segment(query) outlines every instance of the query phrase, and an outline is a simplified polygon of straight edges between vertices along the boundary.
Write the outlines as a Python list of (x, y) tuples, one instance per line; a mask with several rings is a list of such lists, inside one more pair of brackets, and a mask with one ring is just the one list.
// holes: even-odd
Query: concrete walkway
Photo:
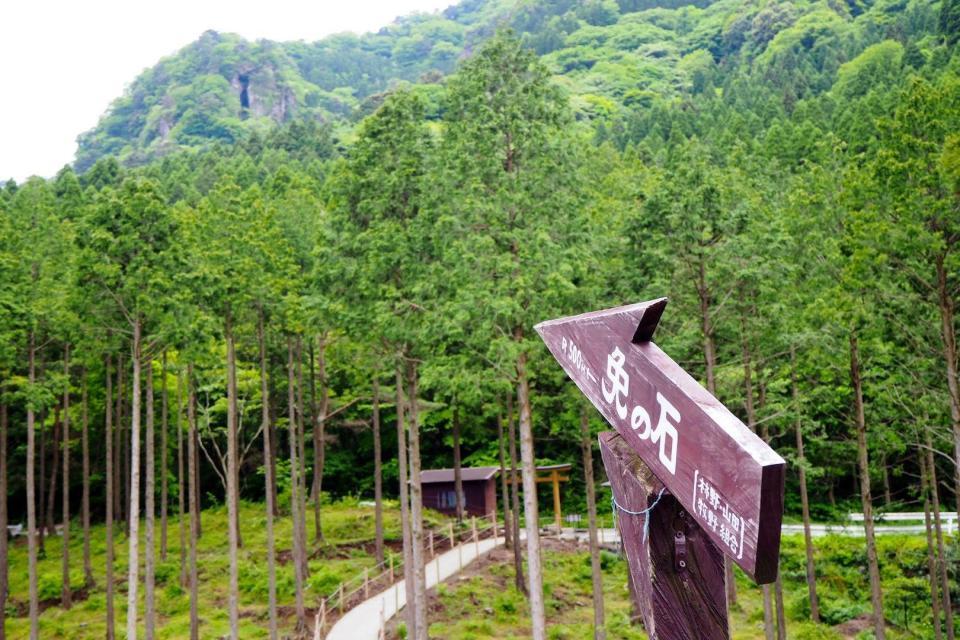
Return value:
[[(402, 580), (384, 591), (352, 608), (339, 620), (333, 626), (326, 636), (326, 640), (378, 640), (381, 621), (389, 621), (406, 603), (405, 585)], [(428, 562), (425, 571), (428, 589), (457, 573), (474, 560), (504, 543), (504, 537), (481, 539), (478, 544), (468, 541)]]

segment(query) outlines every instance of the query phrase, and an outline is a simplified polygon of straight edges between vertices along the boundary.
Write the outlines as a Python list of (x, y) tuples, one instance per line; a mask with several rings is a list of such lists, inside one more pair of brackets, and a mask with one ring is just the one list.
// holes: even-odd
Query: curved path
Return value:
[[(335, 623), (326, 636), (326, 640), (378, 640), (381, 622), (390, 620), (406, 603), (405, 585), (402, 580), (380, 593), (351, 609)], [(471, 562), (504, 543), (504, 537), (482, 539), (478, 543), (466, 542), (440, 555), (429, 562), (425, 570), (428, 589), (457, 573)]]

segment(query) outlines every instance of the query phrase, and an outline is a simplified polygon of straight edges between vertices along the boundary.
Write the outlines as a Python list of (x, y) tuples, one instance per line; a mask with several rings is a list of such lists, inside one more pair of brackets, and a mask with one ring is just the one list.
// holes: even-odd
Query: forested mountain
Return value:
[[(87, 542), (91, 521), (126, 522), (131, 535), (145, 513), (143, 548), (119, 526), (128, 561), (114, 563), (113, 526), (104, 526), (106, 576), (86, 565), (83, 585), (106, 605), (105, 628), (114, 625), (114, 566), (127, 570), (128, 636), (135, 634), (140, 582), (147, 627), (192, 603), (190, 630), (198, 638), (197, 580), (218, 582), (233, 638), (242, 618), (307, 632), (311, 563), (323, 558), (325, 495), (372, 498), (382, 522), (384, 497), (398, 496), (407, 566), (421, 567), (425, 535), (419, 469), (463, 464), (521, 465), (530, 489), (523, 510), (531, 558), (539, 557), (533, 464), (580, 462), (581, 438), (601, 427), (531, 329), (544, 319), (663, 296), (670, 298), (656, 342), (789, 461), (786, 513), (806, 523), (864, 513), (865, 546), (843, 561), (863, 579), (862, 592), (820, 574), (809, 536), (805, 566), (783, 566), (782, 577), (802, 585), (803, 601), (766, 607), (769, 638), (776, 608), (810, 625), (812, 637), (837, 637), (831, 626), (860, 618), (879, 637), (908, 637), (921, 624), (927, 637), (952, 637), (958, 592), (956, 544), (940, 523), (960, 492), (960, 397), (957, 305), (960, 283), (960, 0), (670, 4), (601, 1), (548, 3), (466, 2), (441, 14), (403, 19), (378, 34), (333, 37), (314, 44), (248, 43), (212, 32), (139, 78), (82, 143), (76, 169), (0, 188), (0, 459), (1, 527), (8, 514), (49, 535), (63, 519)], [(190, 551), (197, 553), (201, 507), (226, 504), (227, 541), (204, 539), (230, 556), (219, 574), (197, 574), (182, 555), (179, 587), (168, 565), (155, 573), (154, 516), (174, 495), (191, 518)], [(928, 563), (904, 565), (902, 578), (882, 570), (902, 560), (874, 544), (873, 508), (926, 512)], [(0, 612), (29, 613), (31, 634), (71, 604), (71, 555), (65, 544), (59, 604), (35, 569), (45, 538), (27, 535), (29, 588)], [(262, 512), (270, 590), (246, 580), (265, 560), (244, 548), (243, 498)], [(425, 584), (411, 576), (408, 637), (426, 638)], [(543, 624), (543, 592), (535, 561), (527, 574), (532, 625)], [(579, 507), (586, 478), (572, 473), (564, 498)], [(165, 607), (154, 610), (156, 584), (164, 584)], [(377, 524), (377, 558), (384, 558), (383, 529)], [(893, 614), (891, 602), (921, 605)]]
[[(799, 101), (826, 93), (838, 79), (839, 67), (856, 59), (870, 46), (889, 39), (901, 46), (878, 50), (842, 75), (876, 74), (882, 83), (897, 73), (888, 66), (907, 52), (907, 64), (918, 66), (935, 52), (939, 20), (948, 30), (952, 8), (942, 12), (938, 3), (899, 0), (812, 2), (642, 0), (527, 0), (467, 0), (436, 14), (420, 14), (401, 18), (376, 33), (334, 35), (315, 42), (249, 42), (235, 35), (206, 32), (198, 40), (139, 76), (92, 130), (78, 137), (77, 170), (84, 171), (103, 155), (114, 155), (133, 166), (182, 148), (197, 148), (216, 140), (231, 142), (294, 119), (328, 123), (342, 131), (375, 108), (385, 91), (404, 82), (420, 83), (426, 96), (438, 96), (436, 84), (498, 27), (509, 26), (535, 51), (571, 96), (575, 113), (621, 143), (642, 139), (652, 128), (666, 126), (661, 110), (697, 104), (696, 98), (720, 96), (726, 103), (751, 111), (765, 122), (790, 113)], [(845, 94), (867, 91), (871, 80), (845, 81)], [(433, 99), (431, 109), (435, 118), (440, 105)]]

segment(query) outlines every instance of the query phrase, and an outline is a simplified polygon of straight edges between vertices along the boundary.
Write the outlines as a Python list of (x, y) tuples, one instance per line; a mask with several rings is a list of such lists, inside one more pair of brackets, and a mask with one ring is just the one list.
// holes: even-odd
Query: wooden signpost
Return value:
[(601, 451), (611, 484), (633, 582), (647, 628), (652, 638), (728, 638), (723, 587), (723, 553), (761, 585), (776, 579), (782, 518), (785, 461), (650, 340), (667, 303), (666, 298), (540, 323), (536, 329), (563, 368), (617, 432), (600, 435)]

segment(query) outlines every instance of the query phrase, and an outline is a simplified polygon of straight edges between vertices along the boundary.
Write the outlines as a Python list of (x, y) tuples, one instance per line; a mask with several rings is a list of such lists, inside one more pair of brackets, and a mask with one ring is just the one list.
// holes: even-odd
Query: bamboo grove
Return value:
[[(378, 557), (383, 558), (382, 496), (400, 497), (411, 637), (425, 640), (429, 623), (423, 576), (424, 514), (419, 471), (457, 461), (519, 466), (523, 490), (506, 497), (504, 514), (526, 525), (527, 589), (535, 638), (544, 637), (534, 466), (537, 462), (579, 460), (581, 431), (599, 428), (531, 331), (543, 319), (667, 295), (671, 306), (657, 337), (708, 388), (788, 459), (787, 510), (808, 524), (856, 505), (866, 516), (866, 545), (876, 637), (884, 638), (885, 614), (871, 515), (874, 506), (919, 505), (931, 513), (929, 589), (938, 632), (955, 637), (956, 553), (940, 527), (941, 513), (957, 508), (960, 419), (956, 305), (960, 283), (960, 60), (949, 42), (918, 58), (894, 40), (883, 40), (843, 66), (830, 89), (797, 97), (740, 76), (626, 124), (600, 128), (574, 118), (567, 95), (519, 40), (501, 31), (439, 85), (398, 86), (345, 138), (315, 123), (297, 122), (261, 135), (128, 168), (107, 157), (79, 176), (67, 167), (51, 180), (35, 178), (0, 189), (0, 494), (0, 524), (26, 522), (30, 584), (31, 638), (37, 638), (40, 607), (36, 561), (57, 524), (63, 524), (61, 607), (68, 608), (76, 591), (104, 591), (107, 637), (156, 636), (156, 562), (179, 548), (179, 584), (191, 594), (191, 637), (203, 637), (197, 607), (199, 510), (221, 502), (228, 508), (230, 572), (201, 578), (224, 582), (233, 638), (239, 636), (238, 561), (246, 524), (237, 516), (240, 500), (261, 503), (266, 525), (270, 635), (311, 632), (313, 604), (303, 598), (309, 558), (323, 541), (323, 494), (376, 496)], [(293, 601), (278, 598), (276, 562), (283, 549), (296, 573)], [(90, 566), (90, 523), (106, 522), (107, 566)], [(126, 589), (116, 587), (113, 540), (126, 540)], [(815, 557), (807, 553), (810, 617), (819, 620)], [(0, 616), (6, 611), (7, 541), (3, 536)], [(294, 609), (296, 629), (282, 628), (277, 609)], [(69, 556), (68, 536), (83, 536), (83, 557)], [(570, 487), (567, 499), (582, 500), (583, 481)], [(282, 520), (291, 537), (273, 535)], [(83, 581), (69, 579), (81, 564)]]

